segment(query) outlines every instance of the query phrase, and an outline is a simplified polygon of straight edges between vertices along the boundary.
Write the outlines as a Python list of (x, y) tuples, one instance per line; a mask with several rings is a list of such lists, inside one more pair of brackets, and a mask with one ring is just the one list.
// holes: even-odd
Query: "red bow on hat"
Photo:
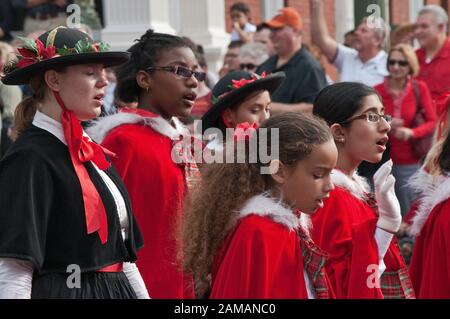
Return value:
[(257, 130), (258, 126), (255, 122), (251, 126), (248, 122), (244, 122), (239, 124), (238, 124), (235, 129), (233, 136), (234, 141), (240, 141), (244, 140), (245, 141), (249, 141), (250, 138), (256, 130)]
[(56, 55), (56, 46), (48, 46), (46, 49), (44, 45), (38, 38), (35, 42), (35, 47), (29, 47), (31, 48), (26, 47), (17, 49), (20, 54), (22, 58), (17, 64), (17, 68), (22, 68), (40, 61), (50, 59)]
[(73, 165), (81, 186), (83, 198), (87, 230), (88, 235), (98, 231), (102, 245), (107, 242), (108, 232), (108, 228), (106, 212), (102, 200), (89, 175), (84, 165), (85, 162), (92, 161), (99, 169), (104, 170), (108, 168), (110, 164), (106, 158), (105, 154), (115, 157), (115, 154), (90, 140), (88, 137), (83, 135), (83, 130), (79, 121), (74, 113), (66, 108), (58, 92), (53, 92), (56, 99), (62, 110), (61, 118), (64, 134), (68, 147), (71, 159)]

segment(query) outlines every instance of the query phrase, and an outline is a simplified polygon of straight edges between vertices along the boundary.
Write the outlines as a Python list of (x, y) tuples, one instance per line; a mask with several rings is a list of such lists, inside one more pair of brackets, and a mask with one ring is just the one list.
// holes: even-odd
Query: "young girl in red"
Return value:
[[(202, 296), (209, 293), (210, 298), (286, 298), (290, 299), (329, 298), (335, 296), (330, 289), (328, 279), (323, 267), (326, 256), (308, 237), (307, 217), (321, 206), (323, 200), (333, 188), (329, 174), (336, 164), (337, 153), (335, 144), (325, 123), (316, 118), (295, 113), (287, 113), (272, 117), (263, 123), (249, 140), (239, 140), (236, 145), (227, 144), (225, 150), (233, 155), (244, 145), (246, 150), (245, 163), (215, 163), (204, 167), (201, 184), (192, 197), (188, 205), (183, 232), (184, 254), (184, 264), (186, 271), (192, 273), (196, 281), (197, 295)], [(256, 161), (249, 160), (251, 145), (261, 138), (267, 130), (267, 144), (258, 146), (274, 156), (275, 144), (279, 146), (279, 156), (271, 160), (270, 164), (271, 174), (263, 174), (261, 168), (268, 168), (259, 155)]]
[[(186, 41), (179, 37), (166, 34), (155, 33), (150, 29), (128, 50), (131, 54), (131, 60), (117, 71), (117, 92), (119, 99), (125, 102), (138, 102), (138, 109), (123, 109), (117, 114), (105, 118), (95, 125), (90, 131), (94, 138), (117, 155), (113, 161), (125, 183), (130, 195), (134, 210), (146, 243), (139, 256), (139, 265), (144, 280), (153, 298), (193, 298), (193, 283), (180, 272), (177, 263), (176, 252), (175, 227), (182, 217), (181, 211), (183, 199), (189, 184), (196, 179), (198, 171), (196, 165), (186, 158), (174, 159), (172, 153), (173, 147), (183, 146), (179, 139), (188, 134), (177, 117), (188, 117), (195, 101), (198, 82), (205, 80), (205, 73), (195, 71), (197, 63), (194, 53)], [(181, 149), (176, 153), (182, 156), (187, 155), (188, 150)]]
[(371, 88), (362, 84), (344, 82), (329, 86), (320, 92), (314, 103), (313, 112), (328, 122), (338, 149), (338, 159), (336, 167), (332, 174), (332, 180), (336, 187), (331, 193), (324, 206), (312, 217), (313, 225), (312, 237), (318, 245), (330, 254), (326, 268), (338, 298), (413, 298), (414, 294), (405, 264), (393, 235), (398, 231), (401, 221), (400, 207), (394, 191), (395, 180), (391, 173), (392, 161), (387, 162), (374, 174), (375, 195), (372, 195), (366, 181), (356, 173), (357, 166), (364, 160), (373, 163), (380, 161), (388, 139), (390, 116), (384, 115), (384, 108), (377, 93)]
[(437, 299), (450, 299), (450, 293), (450, 187), (450, 180), (448, 172), (450, 171), (450, 136), (448, 132), (446, 137), (440, 140), (430, 151), (425, 161), (424, 166), (413, 179), (413, 185), (422, 194), (417, 203), (417, 209), (412, 220), (412, 224), (408, 230), (409, 234), (416, 237), (410, 268), (411, 279), (418, 298)]

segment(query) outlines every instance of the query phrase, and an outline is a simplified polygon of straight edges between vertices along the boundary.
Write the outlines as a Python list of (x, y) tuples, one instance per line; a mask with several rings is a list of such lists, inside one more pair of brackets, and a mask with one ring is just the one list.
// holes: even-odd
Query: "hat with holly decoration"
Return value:
[(51, 69), (56, 68), (79, 64), (99, 63), (107, 67), (121, 64), (128, 61), (130, 53), (119, 51), (109, 51), (109, 46), (103, 42), (95, 43), (90, 36), (78, 30), (65, 27), (58, 27), (44, 33), (36, 40), (25, 38), (20, 38), (23, 42), (23, 46), (17, 49), (19, 53), (16, 60), (4, 67), (5, 75), (2, 79), (3, 84), (13, 85), (28, 84), (31, 78), (35, 75)]
[(218, 81), (212, 90), (211, 107), (208, 111), (202, 118), (202, 132), (204, 133), (206, 129), (214, 127), (222, 130), (225, 126), (221, 114), (228, 108), (236, 107), (246, 99), (250, 94), (260, 91), (268, 91), (270, 95), (279, 87), (285, 78), (285, 72), (279, 72), (268, 75), (265, 72), (260, 75), (255, 73), (241, 70), (231, 72)]

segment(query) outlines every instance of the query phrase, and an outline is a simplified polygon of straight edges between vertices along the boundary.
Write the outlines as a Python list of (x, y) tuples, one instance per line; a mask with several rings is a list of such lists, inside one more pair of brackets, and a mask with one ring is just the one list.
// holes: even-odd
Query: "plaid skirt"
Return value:
[(384, 272), (381, 277), (381, 289), (385, 299), (415, 299), (415, 295), (411, 280), (410, 279), (407, 267), (404, 267), (395, 272)]

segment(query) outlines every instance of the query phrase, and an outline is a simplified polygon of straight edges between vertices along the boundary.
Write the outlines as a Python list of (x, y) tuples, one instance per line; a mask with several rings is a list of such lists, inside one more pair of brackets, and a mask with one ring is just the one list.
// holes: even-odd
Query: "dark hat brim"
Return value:
[(36, 74), (58, 67), (62, 67), (80, 64), (102, 64), (106, 67), (116, 66), (127, 62), (130, 58), (130, 52), (112, 51), (108, 51), (106, 52), (93, 52), (56, 57), (18, 69), (6, 74), (2, 79), (2, 83), (9, 85), (17, 85), (28, 84), (31, 78)]
[(285, 72), (277, 72), (247, 84), (240, 88), (233, 90), (225, 96), (219, 99), (204, 115), (201, 120), (202, 122), (202, 134), (209, 128), (216, 127), (216, 128), (221, 127), (220, 123), (222, 120), (221, 115), (226, 109), (238, 104), (244, 100), (251, 94), (258, 91), (267, 90), (271, 96), (276, 91), (285, 79)]

